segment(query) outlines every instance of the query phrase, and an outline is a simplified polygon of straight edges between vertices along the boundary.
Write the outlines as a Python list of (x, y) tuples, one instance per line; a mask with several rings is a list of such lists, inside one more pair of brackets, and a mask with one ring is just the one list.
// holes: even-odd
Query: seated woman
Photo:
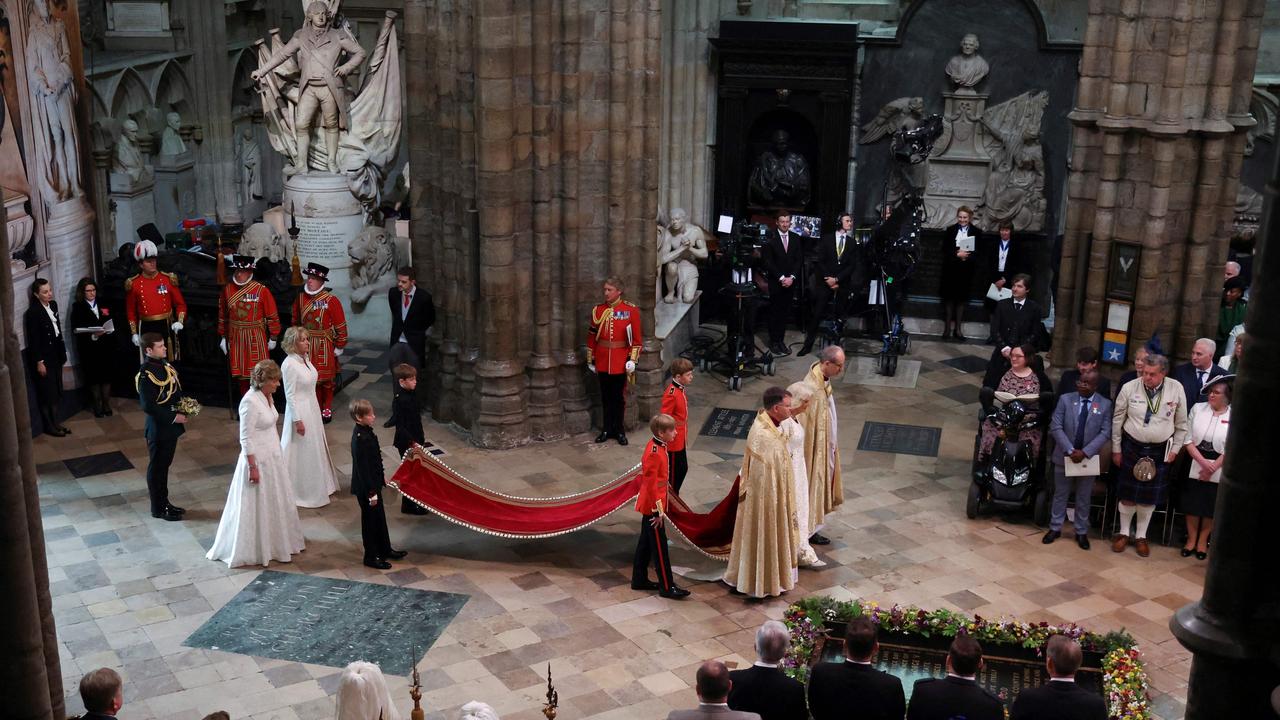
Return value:
[[(983, 387), (981, 396), (984, 407), (989, 411), (994, 392), (1005, 392), (1017, 396), (1033, 395), (1051, 399), (1052, 384), (1042, 371), (1038, 371), (1033, 367), (1036, 357), (1034, 347), (1029, 344), (1011, 348), (1009, 356), (1010, 367), (1000, 378), (994, 387), (987, 385)], [(1033, 458), (1038, 456), (1042, 434), (1043, 420), (1051, 414), (1040, 409), (1043, 399), (1031, 405), (1028, 420), (1036, 420), (1036, 426), (1029, 427), (1021, 432), (1020, 439), (1029, 443)], [(984, 460), (990, 455), (996, 438), (996, 428), (990, 419), (983, 421), (979, 451), (979, 459)]]

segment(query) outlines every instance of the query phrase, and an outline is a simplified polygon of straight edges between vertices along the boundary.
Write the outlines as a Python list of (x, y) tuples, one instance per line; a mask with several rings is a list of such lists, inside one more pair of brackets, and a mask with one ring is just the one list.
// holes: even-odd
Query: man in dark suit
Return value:
[[(392, 320), (390, 343), (389, 368), (393, 370), (398, 364), (405, 363), (420, 370), (425, 367), (426, 355), (426, 333), (435, 321), (435, 310), (430, 293), (417, 287), (413, 269), (406, 266), (397, 270), (397, 285), (388, 292), (389, 308)], [(384, 423), (384, 427), (393, 427), (395, 420), (394, 415)], [(398, 388), (398, 383), (393, 389), (393, 394)], [(392, 382), (397, 383), (393, 375)]]
[(1177, 366), (1172, 373), (1173, 378), (1183, 386), (1186, 398), (1188, 413), (1195, 404), (1206, 401), (1201, 391), (1210, 380), (1227, 372), (1215, 362), (1216, 344), (1214, 340), (1207, 338), (1200, 338), (1194, 344), (1190, 362)]
[(135, 379), (135, 385), (139, 395), (141, 407), (146, 415), (144, 430), (149, 452), (149, 462), (146, 474), (152, 517), (169, 521), (180, 521), (185, 510), (170, 504), (168, 497), (168, 471), (176, 451), (178, 439), (185, 431), (186, 416), (173, 408), (183, 395), (176, 370), (166, 361), (167, 349), (164, 336), (149, 331), (140, 337), (146, 358)]
[(750, 668), (730, 672), (731, 687), (728, 697), (728, 707), (733, 710), (757, 713), (764, 720), (807, 720), (808, 715), (803, 684), (785, 675), (779, 666), (790, 644), (789, 632), (784, 624), (775, 620), (769, 620), (760, 627), (756, 636), (756, 649), (759, 660)]
[(1095, 474), (1067, 477), (1066, 463), (1079, 463), (1099, 455), (1111, 440), (1112, 405), (1107, 395), (1097, 390), (1097, 371), (1088, 370), (1078, 376), (1074, 383), (1075, 391), (1062, 394), (1055, 408), (1050, 425), (1050, 433), (1056, 444), (1050, 458), (1054, 468), (1054, 493), (1051, 506), (1049, 529), (1041, 541), (1048, 545), (1059, 537), (1065, 518), (1068, 498), (1074, 489), (1075, 509), (1073, 523), (1078, 546), (1085, 550), (1091, 549), (1088, 537), (1089, 517), (1093, 488), (1099, 475)]
[[(984, 239), (985, 248), (981, 258), (980, 272), (985, 274), (988, 285), (983, 288), (984, 295), (992, 284), (999, 290), (1011, 286), (1012, 279), (1018, 274), (1029, 274), (1031, 270), (1029, 253), (1024, 240), (1017, 243), (1012, 242), (1013, 224), (1005, 220), (999, 224), (999, 238)], [(989, 314), (990, 326), (988, 342), (993, 345), (996, 340), (994, 319), (997, 302), (986, 297), (983, 304)]]
[[(1097, 349), (1091, 346), (1083, 346), (1077, 349), (1075, 368), (1064, 371), (1057, 385), (1061, 392), (1069, 392), (1071, 388), (1074, 388), (1077, 380), (1082, 374), (1092, 371), (1096, 373), (1099, 361), (1099, 355)], [(1098, 375), (1095, 390), (1104, 397), (1111, 398), (1111, 383), (1108, 378)]]
[(818, 252), (818, 258), (811, 282), (812, 311), (807, 325), (805, 341), (798, 355), (803, 356), (810, 352), (820, 323), (827, 311), (829, 303), (834, 302), (838, 311), (843, 315), (845, 301), (851, 292), (853, 277), (856, 265), (852, 215), (845, 213), (839, 216), (837, 229), (832, 233), (823, 236)]
[(114, 720), (123, 705), (122, 680), (117, 672), (108, 668), (99, 668), (84, 675), (79, 684), (79, 692), (86, 711), (80, 720)]
[(1012, 347), (1030, 343), (1039, 348), (1039, 336), (1041, 329), (1042, 312), (1038, 304), (1027, 297), (1031, 279), (1025, 273), (1015, 276), (1011, 285), (1012, 297), (1001, 301), (997, 304), (994, 333), (996, 338), (996, 346), (1001, 354), (1007, 358), (1009, 351)]
[(1105, 701), (1102, 696), (1079, 687), (1075, 681), (1075, 674), (1082, 662), (1082, 651), (1078, 642), (1063, 635), (1058, 635), (1050, 638), (1046, 645), (1046, 666), (1051, 680), (1042, 686), (1022, 690), (1015, 698), (1011, 711), (1011, 720), (1106, 720), (1108, 713)]
[(762, 267), (765, 274), (769, 293), (769, 309), (768, 328), (770, 353), (779, 356), (785, 356), (790, 354), (785, 344), (785, 333), (790, 314), (792, 302), (799, 289), (799, 280), (802, 274), (804, 249), (802, 236), (790, 231), (791, 214), (784, 212), (778, 215), (776, 220), (777, 230), (769, 235), (761, 254)]
[(878, 649), (877, 626), (869, 617), (858, 617), (847, 625), (845, 640), (845, 663), (820, 663), (814, 667), (808, 691), (810, 709), (815, 720), (844, 720), (852, 714), (867, 720), (901, 720), (906, 712), (906, 703), (901, 679), (872, 667), (872, 660)]
[(1004, 707), (1000, 700), (976, 683), (976, 676), (982, 665), (982, 650), (978, 641), (967, 635), (959, 635), (951, 644), (946, 662), (947, 677), (943, 678), (927, 678), (915, 682), (906, 720), (951, 720), (957, 717), (963, 717), (967, 720), (1004, 720)]
[(669, 713), (668, 720), (762, 720), (757, 713), (737, 711), (730, 709), (727, 700), (732, 684), (727, 667), (720, 661), (711, 660), (703, 663), (696, 672), (696, 690), (699, 700), (698, 708), (690, 710), (674, 710)]

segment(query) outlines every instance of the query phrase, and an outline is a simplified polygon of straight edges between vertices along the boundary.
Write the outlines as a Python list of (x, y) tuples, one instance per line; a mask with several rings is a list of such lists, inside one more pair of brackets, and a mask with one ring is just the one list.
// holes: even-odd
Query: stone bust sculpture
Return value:
[(176, 155), (187, 151), (186, 145), (180, 134), (181, 122), (180, 114), (176, 112), (171, 112), (166, 115), (166, 126), (163, 132), (160, 154), (165, 155)]
[(772, 136), (770, 149), (760, 155), (751, 173), (749, 181), (749, 200), (752, 204), (774, 208), (789, 208), (796, 209), (804, 207), (809, 202), (811, 177), (807, 162), (803, 156), (790, 150), (789, 145), (790, 135), (784, 130), (776, 130)]
[(976, 34), (970, 33), (962, 37), (960, 54), (953, 56), (947, 64), (945, 70), (952, 82), (958, 88), (973, 88), (985, 78), (989, 71), (989, 64), (977, 53), (980, 45)]
[(659, 265), (666, 284), (666, 292), (662, 300), (667, 303), (692, 303), (696, 296), (699, 274), (696, 262), (706, 259), (709, 255), (704, 232), (698, 226), (688, 224), (686, 210), (677, 208), (672, 210), (670, 221), (664, 230), (658, 255)]
[(151, 170), (146, 166), (143, 155), (137, 146), (139, 125), (133, 119), (127, 119), (122, 124), (121, 134), (116, 144), (112, 167), (113, 172), (125, 174), (136, 184), (150, 182), (152, 175)]

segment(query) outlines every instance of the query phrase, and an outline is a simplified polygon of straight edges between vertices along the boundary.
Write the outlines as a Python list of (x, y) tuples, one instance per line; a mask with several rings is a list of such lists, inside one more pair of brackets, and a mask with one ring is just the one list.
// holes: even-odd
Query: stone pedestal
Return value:
[(192, 153), (188, 151), (177, 155), (158, 155), (154, 164), (155, 176), (155, 221), (162, 233), (172, 232), (176, 230), (183, 219), (192, 218), (198, 215), (196, 196), (196, 179)]
[(114, 248), (118, 249), (126, 243), (137, 241), (136, 229), (144, 224), (157, 222), (154, 186), (152, 182), (134, 182), (127, 174), (113, 172), (110, 176), (109, 184), (110, 190), (108, 196), (115, 206), (114, 227)]
[(699, 314), (700, 299), (702, 292), (698, 291), (692, 303), (666, 303), (659, 300), (655, 305), (654, 311), (655, 319), (655, 338), (661, 341), (662, 347), (660, 357), (664, 369), (667, 365), (689, 346), (692, 337), (700, 325)]
[[(22, 193), (4, 187), (3, 194), (6, 228), (10, 256), (22, 250), (30, 241), (34, 232), (34, 219), (25, 211), (25, 204), (28, 198)], [(25, 268), (25, 263), (19, 260), (12, 260), (11, 265), (15, 271)]]
[[(46, 244), (50, 261), (50, 268), (47, 275), (53, 286), (55, 300), (65, 309), (61, 313), (64, 337), (70, 338), (70, 307), (76, 283), (82, 278), (93, 274), (93, 245), (94, 212), (85, 198), (79, 196), (52, 206), (44, 228)], [(74, 342), (67, 342), (68, 365), (74, 365), (77, 361)]]
[(985, 128), (981, 123), (988, 96), (968, 88), (961, 88), (953, 92), (944, 92), (946, 131), (935, 147), (935, 154), (927, 161), (927, 181), (925, 199), (927, 217), (926, 227), (944, 229), (953, 223), (958, 207), (965, 206), (976, 208), (980, 203), (990, 171), (991, 158), (985, 147)]

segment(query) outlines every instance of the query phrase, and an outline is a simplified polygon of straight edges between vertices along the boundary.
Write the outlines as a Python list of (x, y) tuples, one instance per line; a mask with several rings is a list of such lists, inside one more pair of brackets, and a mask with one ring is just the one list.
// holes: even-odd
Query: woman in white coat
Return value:
[(309, 337), (305, 329), (295, 326), (286, 331), (283, 341), (283, 348), (288, 354), (281, 367), (286, 401), (286, 409), (281, 441), (282, 452), (288, 469), (297, 507), (318, 508), (329, 504), (329, 496), (338, 490), (335, 468), (332, 463), (316, 394), (318, 372), (309, 359), (310, 347)]
[(251, 371), (250, 388), (239, 404), (239, 434), (241, 449), (215, 539), (206, 558), (225, 562), (232, 567), (254, 564), (268, 565), (271, 560), (290, 562), (292, 554), (303, 551), (305, 544), (288, 470), (284, 460), (276, 427), (278, 415), (271, 397), (282, 381), (279, 368), (272, 360), (261, 360)]

